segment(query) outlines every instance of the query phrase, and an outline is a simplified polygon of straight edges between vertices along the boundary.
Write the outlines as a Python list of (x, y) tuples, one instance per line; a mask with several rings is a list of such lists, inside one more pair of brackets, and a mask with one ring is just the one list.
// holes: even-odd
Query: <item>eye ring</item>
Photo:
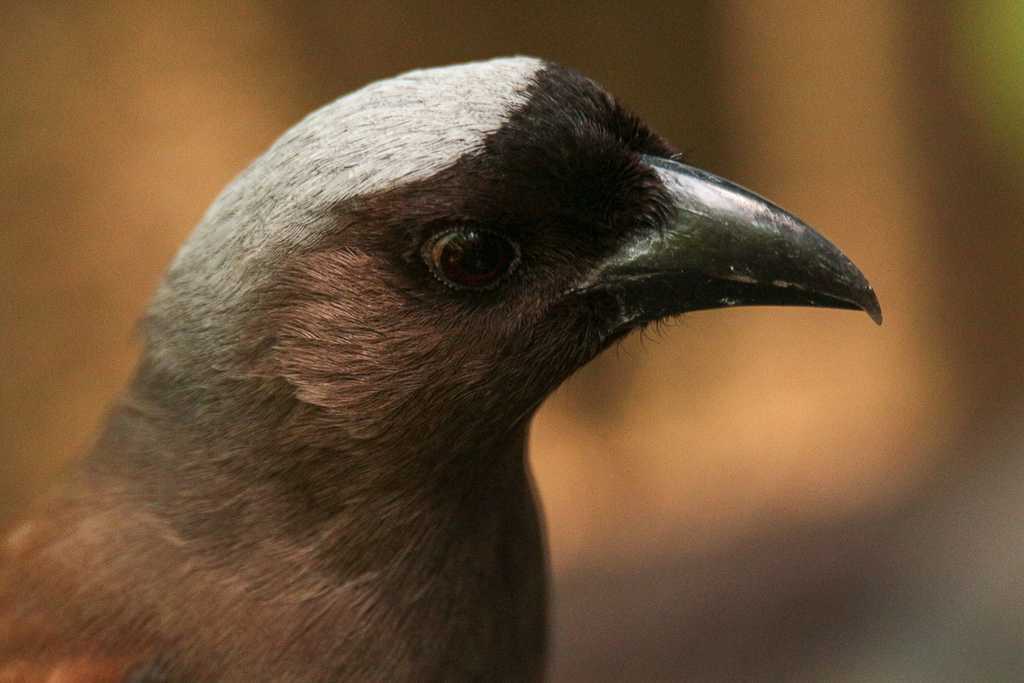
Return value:
[(484, 229), (461, 227), (440, 232), (424, 244), (421, 254), (434, 277), (450, 288), (458, 290), (489, 290), (496, 287), (517, 269), (521, 259), (519, 244), (499, 233)]

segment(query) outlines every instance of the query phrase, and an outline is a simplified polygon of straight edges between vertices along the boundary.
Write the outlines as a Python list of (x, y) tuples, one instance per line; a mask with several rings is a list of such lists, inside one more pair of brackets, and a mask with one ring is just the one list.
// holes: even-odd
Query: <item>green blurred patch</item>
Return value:
[(957, 57), (971, 97), (978, 106), (988, 128), (998, 137), (997, 143), (1007, 147), (1006, 151), (1018, 158), (1024, 157), (1024, 0), (988, 0), (981, 2), (967, 0), (959, 4), (954, 23), (958, 46)]

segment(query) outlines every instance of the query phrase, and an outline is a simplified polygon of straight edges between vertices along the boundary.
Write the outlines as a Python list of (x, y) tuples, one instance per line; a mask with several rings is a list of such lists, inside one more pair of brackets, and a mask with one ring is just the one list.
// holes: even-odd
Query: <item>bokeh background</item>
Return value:
[(769, 196), (830, 236), (866, 271), (880, 295), (887, 323), (878, 329), (863, 315), (836, 311), (753, 309), (694, 314), (622, 344), (573, 377), (539, 412), (532, 435), (532, 459), (546, 511), (555, 579), (553, 674), (556, 680), (1024, 680), (1024, 62), (1024, 2), (911, 3), (759, 0), (755, 2), (565, 3), (389, 2), (3, 3), (0, 54), (0, 522), (40, 491), (63, 464), (85, 451), (106, 405), (130, 375), (138, 349), (131, 330), (173, 254), (219, 189), (286, 128), (311, 109), (369, 81), (412, 68), (514, 53), (536, 54), (577, 68), (601, 82), (701, 165)]

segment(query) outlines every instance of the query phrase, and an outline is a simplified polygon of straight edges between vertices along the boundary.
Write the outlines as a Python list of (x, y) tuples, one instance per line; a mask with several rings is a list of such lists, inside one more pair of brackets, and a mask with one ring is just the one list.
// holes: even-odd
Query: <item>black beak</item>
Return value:
[(765, 199), (729, 181), (696, 168), (661, 158), (643, 157), (661, 181), (672, 205), (668, 223), (634, 236), (599, 264), (576, 290), (582, 292), (602, 291), (614, 296), (619, 308), (616, 330), (687, 311), (747, 305), (808, 306), (864, 310), (878, 325), (883, 321), (878, 299), (863, 274), (838, 248), (806, 224)]

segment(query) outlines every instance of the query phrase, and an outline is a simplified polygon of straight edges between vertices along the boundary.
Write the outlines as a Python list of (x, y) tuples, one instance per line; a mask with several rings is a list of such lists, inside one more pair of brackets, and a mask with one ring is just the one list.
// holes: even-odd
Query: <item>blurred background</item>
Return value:
[(514, 53), (534, 54), (577, 68), (605, 85), (698, 164), (767, 195), (824, 232), (862, 267), (880, 295), (887, 322), (877, 329), (864, 314), (794, 309), (747, 309), (693, 314), (610, 351), (570, 380), (539, 412), (532, 434), (532, 459), (547, 516), (555, 579), (553, 676), (557, 680), (1024, 680), (1024, 75), (1024, 4), (1017, 0), (952, 3), (761, 1), (755, 2), (416, 4), (402, 2), (4, 3), (0, 43), (0, 523), (42, 489), (63, 464), (85, 451), (106, 406), (129, 376), (139, 347), (131, 332), (170, 258), (219, 190), (287, 127), (308, 111), (360, 85), (410, 69)]

